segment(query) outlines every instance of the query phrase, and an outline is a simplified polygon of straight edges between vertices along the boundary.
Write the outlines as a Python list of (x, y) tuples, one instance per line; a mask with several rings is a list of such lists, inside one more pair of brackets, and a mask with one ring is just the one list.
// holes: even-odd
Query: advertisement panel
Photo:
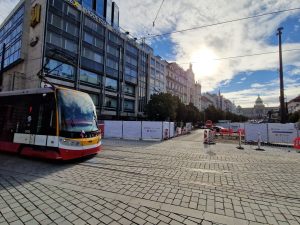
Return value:
[(261, 136), (261, 141), (264, 142), (268, 142), (268, 133), (267, 124), (245, 124), (245, 141), (250, 142), (257, 142), (258, 140), (258, 135), (260, 132)]
[(162, 122), (151, 122), (145, 121), (147, 122), (142, 122), (142, 139), (145, 140), (162, 140), (163, 124)]
[(123, 137), (124, 139), (133, 140), (138, 140), (142, 138), (141, 133), (141, 121), (123, 121)]
[(286, 124), (274, 123), (270, 123), (269, 125), (268, 123), (269, 141), (271, 143), (282, 143), (293, 144), (294, 139), (297, 137), (297, 130), (295, 126), (295, 124)]
[(122, 138), (122, 121), (104, 121), (105, 129), (105, 138)]

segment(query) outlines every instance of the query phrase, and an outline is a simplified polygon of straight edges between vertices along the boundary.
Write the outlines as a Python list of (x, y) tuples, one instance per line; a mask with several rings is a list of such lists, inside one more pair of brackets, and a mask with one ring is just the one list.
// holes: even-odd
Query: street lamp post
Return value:
[(281, 37), (283, 28), (281, 27), (277, 29), (277, 34), (279, 38), (279, 62), (280, 66), (279, 70), (280, 80), (280, 109), (281, 123), (286, 123), (286, 113), (284, 99), (284, 90), (283, 75), (283, 71), (282, 54), (282, 41)]

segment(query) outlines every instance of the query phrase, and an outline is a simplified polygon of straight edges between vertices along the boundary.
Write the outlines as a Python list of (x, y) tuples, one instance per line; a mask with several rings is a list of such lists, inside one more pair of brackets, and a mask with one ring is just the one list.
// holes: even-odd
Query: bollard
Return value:
[(261, 134), (259, 131), (258, 136), (258, 148), (254, 149), (256, 150), (259, 151), (263, 151), (265, 150), (261, 148)]
[(237, 149), (244, 150), (244, 147), (242, 147), (242, 142), (241, 144), (242, 140), (242, 135), (240, 130), (239, 132), (239, 147), (238, 145)]

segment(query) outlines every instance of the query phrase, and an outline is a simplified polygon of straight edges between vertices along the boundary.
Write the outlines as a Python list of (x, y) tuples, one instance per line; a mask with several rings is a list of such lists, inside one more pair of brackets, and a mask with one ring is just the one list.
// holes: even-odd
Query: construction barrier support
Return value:
[(257, 141), (258, 145), (258, 147), (254, 150), (261, 151), (265, 151), (265, 150), (261, 148), (261, 134), (259, 131), (258, 136), (258, 143)]
[(239, 133), (239, 147), (238, 145), (237, 149), (244, 150), (244, 147), (242, 147), (242, 132), (240, 129), (238, 133)]

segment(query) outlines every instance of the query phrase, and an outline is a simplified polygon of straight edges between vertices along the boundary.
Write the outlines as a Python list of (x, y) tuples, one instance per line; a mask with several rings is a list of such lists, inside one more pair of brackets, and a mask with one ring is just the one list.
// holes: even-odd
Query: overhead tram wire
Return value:
[(189, 31), (211, 27), (224, 24), (236, 22), (261, 17), (269, 15), (277, 14), (291, 11), (300, 10), (300, 7), (295, 7), (297, 8), (293, 8), (282, 10), (276, 11), (260, 14), (252, 16), (235, 19), (225, 21), (211, 24), (195, 27), (181, 30), (170, 32), (159, 34), (152, 34), (154, 35), (149, 34), (148, 36), (142, 37), (139, 39), (147, 39), (170, 35), (172, 34), (181, 33)]
[(159, 13), (161, 10), (162, 6), (164, 2), (164, 0), (162, 0), (161, 4), (158, 10), (155, 18), (153, 22), (153, 27), (155, 27), (155, 23), (158, 17)]
[[(273, 51), (271, 52), (266, 52), (250, 54), (247, 55), (233, 56), (218, 58), (210, 59), (216, 61), (226, 60), (230, 60), (234, 59), (250, 57), (257, 56), (273, 54), (278, 54), (278, 51)], [(173, 63), (177, 63), (179, 65), (190, 64), (190, 63), (194, 64), (197, 63), (201, 63), (200, 61), (188, 62), (181, 63), (179, 62), (173, 61)], [(284, 52), (289, 52), (296, 51), (300, 51), (300, 49), (288, 49), (286, 50), (281, 51)]]
[[(264, 52), (251, 54), (235, 56), (231, 56), (219, 58), (214, 58), (210, 60), (214, 60), (219, 61), (224, 60), (229, 60), (233, 59), (249, 57), (265, 55), (272, 54), (276, 54), (279, 52), (277, 51), (271, 51), (269, 52)], [(299, 49), (295, 48), (297, 49), (289, 49), (281, 51), (283, 52), (289, 52), (296, 51), (300, 51), (300, 47)], [(170, 60), (171, 64), (173, 62), (181, 65), (182, 64), (198, 63), (200, 62), (191, 62), (177, 63), (176, 61), (172, 61)], [(43, 58), (41, 57), (37, 57), (39, 58), (34, 58), (28, 59), (28, 61), (32, 61), (37, 60)]]

